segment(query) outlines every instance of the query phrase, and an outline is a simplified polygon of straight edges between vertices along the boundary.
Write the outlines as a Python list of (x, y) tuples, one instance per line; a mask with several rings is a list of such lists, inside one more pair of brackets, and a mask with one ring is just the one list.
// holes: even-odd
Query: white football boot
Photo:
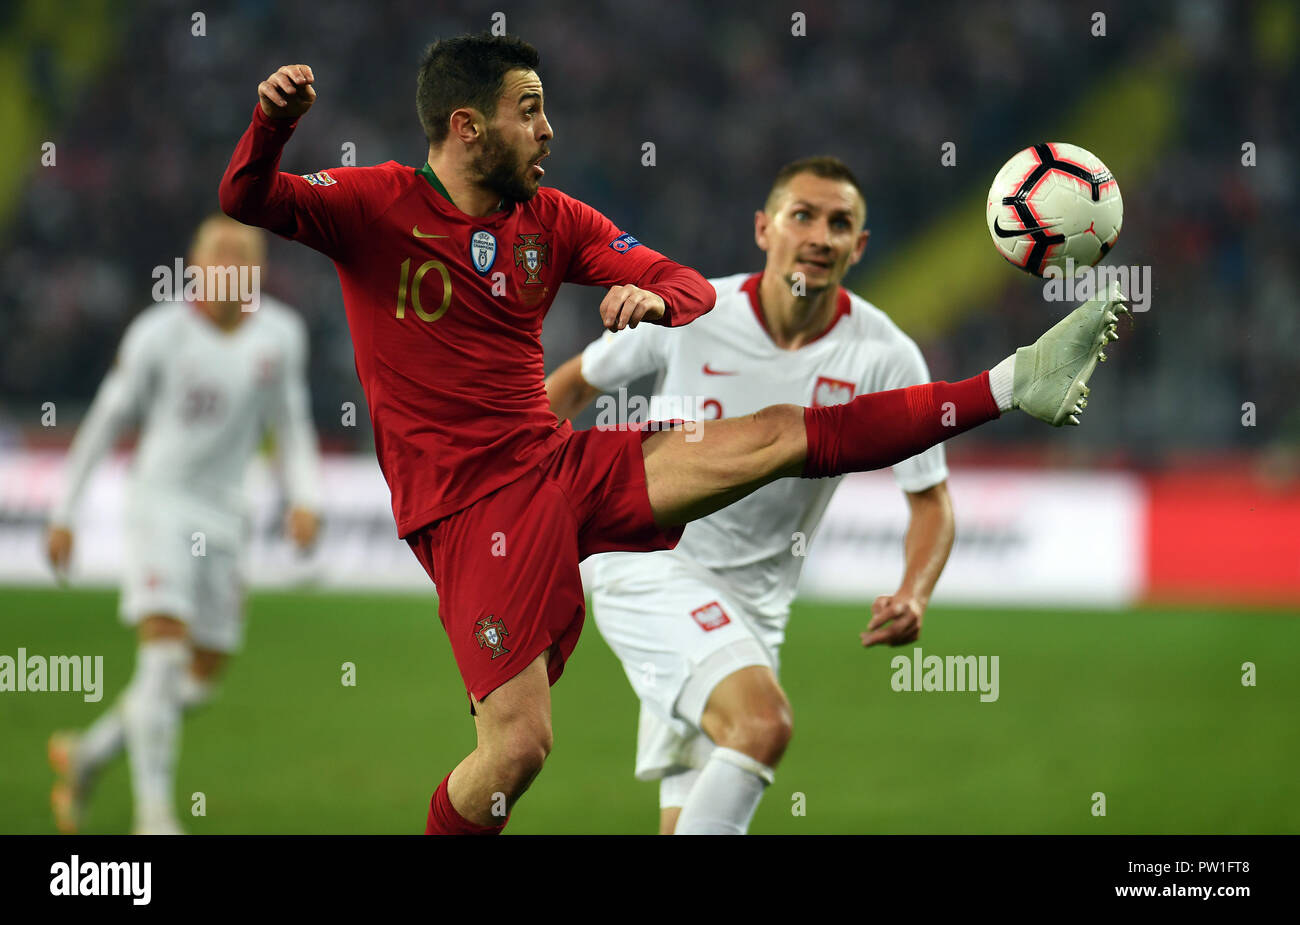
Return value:
[(1105, 298), (1095, 298), (1084, 303), (1047, 331), (1032, 345), (1019, 348), (1015, 355), (1012, 395), (1012, 406), (1054, 426), (1080, 423), (1078, 416), (1086, 406), (1089, 390), (1087, 383), (1097, 364), (1106, 360), (1104, 349), (1108, 343), (1118, 339), (1116, 324), (1119, 315), (1130, 311), (1125, 304), (1127, 300), (1117, 284), (1112, 282)]

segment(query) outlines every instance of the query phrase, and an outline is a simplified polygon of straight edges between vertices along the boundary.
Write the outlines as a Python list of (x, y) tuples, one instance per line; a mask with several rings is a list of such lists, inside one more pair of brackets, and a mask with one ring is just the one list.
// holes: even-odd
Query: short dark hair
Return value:
[(494, 35), (487, 31), (475, 35), (466, 35), (436, 41), (426, 47), (421, 59), (417, 80), (417, 111), (428, 141), (433, 145), (440, 145), (449, 134), (449, 117), (455, 109), (467, 106), (477, 109), (490, 119), (494, 116), (506, 73), (515, 69), (537, 69), (540, 58), (535, 48), (516, 37)]
[(855, 189), (863, 202), (865, 222), (867, 198), (862, 186), (848, 166), (841, 159), (831, 156), (810, 156), (788, 163), (778, 171), (771, 187), (764, 206), (765, 211), (771, 212), (777, 198), (791, 180), (801, 174), (810, 173), (821, 178), (849, 182)]

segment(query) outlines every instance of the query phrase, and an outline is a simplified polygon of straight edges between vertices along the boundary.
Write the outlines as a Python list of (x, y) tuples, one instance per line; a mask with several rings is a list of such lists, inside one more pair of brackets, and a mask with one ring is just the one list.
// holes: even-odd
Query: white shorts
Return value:
[(755, 614), (707, 570), (694, 565), (671, 552), (602, 555), (592, 568), (593, 617), (602, 635), (620, 659), (629, 680), (641, 702), (635, 776), (641, 780), (652, 780), (703, 765), (714, 746), (698, 726), (711, 692), (722, 679), (744, 667), (767, 666), (776, 672), (786, 619), (774, 620)]
[(194, 534), (203, 532), (197, 521), (181, 515), (153, 510), (128, 513), (126, 528), (126, 550), (120, 611), (123, 622), (133, 627), (148, 615), (167, 615), (187, 623), (191, 639), (196, 646), (221, 652), (233, 652), (242, 645), (244, 582), (238, 550), (230, 544), (214, 542), (205, 534), (201, 544)]

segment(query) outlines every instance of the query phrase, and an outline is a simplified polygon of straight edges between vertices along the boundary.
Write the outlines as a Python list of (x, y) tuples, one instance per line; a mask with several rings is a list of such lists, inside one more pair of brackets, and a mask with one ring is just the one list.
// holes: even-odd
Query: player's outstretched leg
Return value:
[(515, 804), (540, 771), (552, 745), (550, 689), (547, 670), (547, 653), (543, 653), (519, 674), (491, 692), (484, 700), (474, 701), (477, 747), (443, 780), (432, 798), (426, 824), (426, 834), (488, 835), (501, 833)]
[(700, 422), (692, 433), (671, 430), (654, 434), (643, 443), (649, 501), (659, 526), (679, 525), (710, 514), (780, 477), (816, 478), (888, 467), (1017, 407), (1050, 425), (1077, 424), (1088, 394), (1087, 381), (1104, 354), (1103, 348), (1118, 337), (1115, 327), (1118, 314), (1127, 311), (1117, 287), (1106, 298), (1094, 299), (1080, 306), (1027, 347), (977, 377), (954, 383), (939, 382), (865, 395), (841, 405), (807, 409), (792, 405), (774, 405), (746, 417)]
[[(46, 756), (57, 777), (51, 792), (51, 804), (57, 828), (64, 834), (76, 834), (81, 830), (87, 805), (100, 770), (123, 750), (126, 738), (124, 712), (128, 689), (84, 731), (58, 730), (49, 737)], [(214, 680), (224, 664), (226, 654), (195, 647), (189, 673), (182, 676), (180, 704), (184, 713), (211, 700)]]
[(138, 834), (178, 834), (182, 831), (174, 811), (173, 775), (179, 746), (182, 689), (191, 658), (187, 627), (182, 621), (163, 615), (150, 615), (143, 618), (138, 627), (139, 645), (135, 670), (122, 699), (123, 731), (129, 764), (134, 806), (134, 831)]
[(123, 738), (120, 701), (99, 718), (86, 734), (66, 730), (53, 732), (47, 743), (47, 758), (56, 778), (49, 797), (57, 829), (63, 834), (77, 834), (81, 830), (86, 808), (98, 768), (85, 759), (85, 750), (82, 744), (92, 733), (101, 740), (109, 736), (108, 749), (113, 755), (120, 751)]

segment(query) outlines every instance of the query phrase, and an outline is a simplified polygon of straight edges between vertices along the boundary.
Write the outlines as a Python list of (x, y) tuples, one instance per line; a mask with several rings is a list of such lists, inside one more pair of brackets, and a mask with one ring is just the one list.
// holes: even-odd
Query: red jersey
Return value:
[(544, 384), (541, 325), (562, 281), (601, 286), (632, 284), (658, 294), (668, 307), (662, 324), (683, 325), (713, 307), (715, 290), (699, 273), (672, 261), (623, 233), (600, 212), (552, 188), (541, 188), (532, 199), (477, 218), (458, 211), (427, 164), (419, 169), (392, 162), (370, 167), (339, 167), (302, 177), (278, 172), (280, 155), (297, 122), (266, 117), (259, 105), (222, 178), (219, 201), (227, 215), (308, 245), (333, 259), (339, 276), (360, 379), (372, 419), (379, 463), (389, 486), (399, 535), (403, 537), (513, 481), (561, 443), (571, 429), (550, 411)]

